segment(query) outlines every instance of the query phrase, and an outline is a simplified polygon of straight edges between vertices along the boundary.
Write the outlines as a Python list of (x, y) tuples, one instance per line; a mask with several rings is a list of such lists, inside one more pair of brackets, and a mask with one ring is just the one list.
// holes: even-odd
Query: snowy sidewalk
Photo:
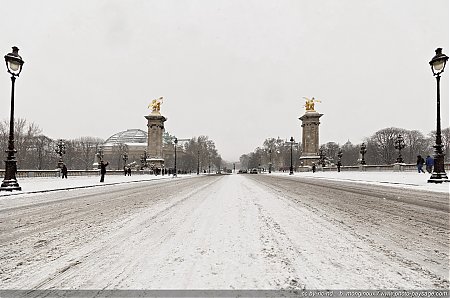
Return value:
[(269, 175), (278, 175), (301, 178), (324, 179), (339, 181), (345, 181), (349, 182), (370, 184), (388, 186), (437, 192), (442, 192), (449, 193), (450, 183), (446, 183), (436, 184), (427, 182), (431, 175), (427, 173), (405, 172), (353, 172), (347, 171), (338, 173), (337, 171), (335, 172), (297, 172), (293, 175), (289, 175), (289, 172), (274, 172)]
[[(8, 196), (22, 194), (26, 194), (62, 190), (66, 190), (80, 188), (85, 188), (98, 186), (113, 185), (117, 184), (139, 182), (166, 179), (173, 179), (172, 175), (158, 175), (158, 176), (147, 174), (149, 175), (136, 175), (132, 176), (112, 175), (105, 175), (105, 182), (100, 183), (100, 176), (69, 176), (68, 179), (63, 179), (56, 177), (23, 178), (18, 179), (18, 182), (22, 189), (21, 191), (15, 191), (9, 192), (10, 191), (0, 192), (0, 196)], [(194, 176), (192, 175), (178, 175), (178, 178)]]

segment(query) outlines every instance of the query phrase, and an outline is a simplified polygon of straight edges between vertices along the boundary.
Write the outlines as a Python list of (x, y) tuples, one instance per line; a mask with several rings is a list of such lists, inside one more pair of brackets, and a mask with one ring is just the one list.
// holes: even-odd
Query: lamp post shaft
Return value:
[(10, 122), (10, 126), (7, 155), (7, 160), (5, 160), (5, 176), (0, 188), (0, 190), (5, 190), (9, 191), (16, 190), (21, 190), (21, 188), (17, 182), (16, 175), (17, 167), (16, 160), (14, 154), (16, 152), (14, 148), (14, 102), (15, 84), (15, 80), (16, 80), (15, 76), (11, 76), (12, 87), (11, 90), (11, 99)]
[(11, 101), (10, 120), (10, 129), (9, 133), (8, 152), (8, 160), (14, 159), (14, 102), (15, 82), (16, 78), (13, 76), (11, 76), (12, 87), (11, 90)]
[(175, 142), (174, 151), (174, 171), (173, 176), (177, 176), (177, 145)]
[(291, 145), (290, 160), (290, 173), (288, 174), (293, 175), (293, 141), (291, 141)]
[(269, 169), (269, 173), (271, 173), (272, 167), (272, 151), (270, 150), (269, 152), (270, 156)]
[(442, 148), (441, 126), (440, 107), (440, 75), (436, 75), (437, 89), (437, 114), (436, 123), (437, 121), (435, 146), (432, 146), (435, 148), (434, 163), (433, 172), (428, 182), (435, 183), (449, 182), (448, 177), (445, 171), (444, 162), (444, 156)]
[[(442, 149), (441, 128), (440, 106), (440, 75), (438, 75), (436, 76), (437, 86), (437, 119), (436, 138), (436, 145), (441, 147), (439, 148)], [(440, 153), (442, 154), (442, 150), (439, 151), (441, 151)]]

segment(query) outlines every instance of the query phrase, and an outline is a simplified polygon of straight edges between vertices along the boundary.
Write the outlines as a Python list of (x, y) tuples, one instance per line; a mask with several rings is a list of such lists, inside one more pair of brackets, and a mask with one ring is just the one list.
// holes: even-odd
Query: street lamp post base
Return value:
[(17, 180), (13, 179), (9, 179), (11, 180), (3, 180), (3, 181), (0, 187), (0, 191), (15, 191), (13, 190), (21, 191), (21, 188), (18, 183)]
[(433, 172), (430, 178), (427, 182), (430, 183), (437, 183), (450, 182), (446, 173), (445, 172), (441, 173), (437, 173)]

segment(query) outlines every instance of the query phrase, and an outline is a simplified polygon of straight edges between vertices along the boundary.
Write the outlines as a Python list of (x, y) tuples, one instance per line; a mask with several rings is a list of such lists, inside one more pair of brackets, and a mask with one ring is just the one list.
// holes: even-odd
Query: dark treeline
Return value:
[[(39, 126), (34, 123), (30, 123), (23, 119), (19, 118), (15, 120), (14, 133), (17, 165), (18, 169), (41, 170), (52, 170), (57, 168), (58, 164), (59, 156), (55, 151), (58, 140), (55, 140), (45, 136)], [(208, 171), (208, 169), (215, 170), (221, 166), (222, 160), (215, 147), (215, 143), (206, 136), (193, 137), (187, 141), (179, 142), (177, 149), (177, 168), (181, 170), (195, 172), (197, 168), (197, 157), (200, 157), (200, 169)], [(64, 162), (69, 169), (78, 170), (91, 170), (96, 160), (95, 156), (104, 141), (103, 139), (94, 137), (80, 137), (75, 139), (69, 139), (63, 140), (65, 144), (65, 153), (63, 157)], [(174, 137), (165, 132), (163, 139), (163, 148), (166, 168), (173, 168), (174, 158)], [(3, 152), (8, 148), (9, 126), (9, 121), (5, 120), (0, 123), (0, 148)], [(108, 157), (110, 162), (118, 161), (120, 170), (123, 162), (122, 156), (127, 150), (126, 144), (119, 144), (114, 146), (112, 151), (112, 155)], [(138, 166), (140, 166), (140, 158), (137, 156)], [(0, 163), (0, 168), (4, 168), (4, 163)], [(6, 158), (6, 152), (3, 157)]]
[[(394, 164), (398, 155), (398, 150), (395, 149), (395, 141), (400, 133), (404, 138), (406, 147), (402, 151), (403, 159), (405, 163), (415, 163), (418, 154), (424, 156), (428, 155), (432, 156), (434, 151), (433, 145), (435, 144), (435, 130), (426, 136), (419, 131), (391, 127), (382, 129), (376, 132), (371, 136), (363, 139), (367, 146), (367, 151), (365, 158), (367, 164), (377, 165)], [(264, 142), (262, 147), (257, 147), (252, 153), (244, 154), (240, 157), (241, 168), (248, 169), (262, 167), (267, 168), (271, 160), (272, 168), (278, 170), (288, 169), (290, 165), (290, 143), (285, 140), (271, 138), (267, 138)], [(338, 158), (337, 155), (340, 148), (343, 152), (342, 165), (358, 165), (360, 158), (360, 148), (361, 144), (353, 144), (349, 141), (342, 145), (335, 142), (328, 142), (320, 146), (326, 156), (326, 163), (330, 165), (337, 163)], [(442, 142), (444, 147), (445, 157), (445, 163), (450, 161), (449, 151), (450, 145), (450, 128), (442, 129)], [(293, 145), (293, 163), (294, 167), (300, 167), (301, 144)]]

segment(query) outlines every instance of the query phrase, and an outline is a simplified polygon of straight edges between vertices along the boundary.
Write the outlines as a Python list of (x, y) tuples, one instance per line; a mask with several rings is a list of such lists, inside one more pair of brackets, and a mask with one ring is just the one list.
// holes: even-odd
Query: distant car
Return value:
[(258, 174), (258, 173), (257, 169), (253, 168), (255, 169), (252, 169), (250, 173), (253, 174)]

